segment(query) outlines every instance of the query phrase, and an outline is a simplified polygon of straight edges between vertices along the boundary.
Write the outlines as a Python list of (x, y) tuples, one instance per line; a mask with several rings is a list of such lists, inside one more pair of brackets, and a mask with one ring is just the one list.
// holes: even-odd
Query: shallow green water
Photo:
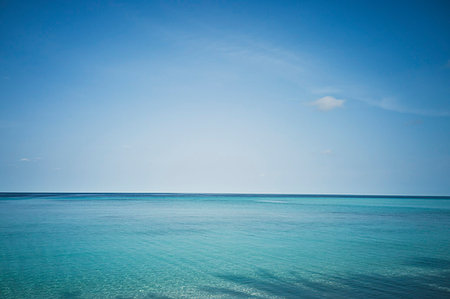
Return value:
[(222, 195), (118, 194), (1, 194), (0, 199), (0, 298), (325, 298), (450, 298), (450, 198), (335, 197)]

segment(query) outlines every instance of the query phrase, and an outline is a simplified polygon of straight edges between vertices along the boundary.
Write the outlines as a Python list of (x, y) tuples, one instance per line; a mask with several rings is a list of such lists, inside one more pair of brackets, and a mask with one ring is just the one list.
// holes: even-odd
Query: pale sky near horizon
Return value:
[(450, 5), (445, 1), (380, 1), (371, 3), (358, 1), (1, 1), (0, 6), (0, 139), (0, 191), (151, 192), (207, 192), (393, 194), (450, 195)]

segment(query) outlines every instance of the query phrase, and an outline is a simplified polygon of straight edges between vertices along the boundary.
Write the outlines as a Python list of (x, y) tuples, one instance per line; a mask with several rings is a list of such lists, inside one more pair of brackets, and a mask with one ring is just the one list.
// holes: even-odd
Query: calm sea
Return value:
[(0, 194), (0, 298), (279, 298), (450, 298), (450, 198), (325, 196), (225, 195), (199, 194)]

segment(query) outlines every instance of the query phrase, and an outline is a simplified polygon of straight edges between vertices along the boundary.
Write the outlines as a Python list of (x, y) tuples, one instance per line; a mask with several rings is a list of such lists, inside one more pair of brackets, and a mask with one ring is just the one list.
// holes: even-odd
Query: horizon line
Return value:
[(263, 196), (270, 195), (268, 196), (303, 197), (367, 197), (376, 198), (380, 197), (397, 198), (443, 198), (450, 199), (450, 195), (428, 195), (388, 194), (360, 194), (344, 193), (340, 194), (336, 193), (327, 193), (323, 194), (319, 193), (269, 193), (223, 192), (151, 192), (134, 192), (116, 191), (102, 192), (96, 191), (92, 192), (62, 191), (51, 192), (31, 191), (0, 191), (0, 195), (13, 194), (47, 194), (51, 195), (66, 194), (132, 194), (159, 195), (166, 195), (170, 196), (175, 195), (208, 195), (231, 196), (237, 196), (241, 195), (252, 196)]

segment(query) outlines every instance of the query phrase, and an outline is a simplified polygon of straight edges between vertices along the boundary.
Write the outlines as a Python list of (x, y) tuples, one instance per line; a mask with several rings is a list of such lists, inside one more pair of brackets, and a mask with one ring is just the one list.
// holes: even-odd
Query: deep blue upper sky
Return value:
[(445, 1), (379, 1), (371, 3), (360, 1), (3, 1), (0, 5), (0, 191), (108, 191), (330, 193), (450, 195), (450, 5)]

